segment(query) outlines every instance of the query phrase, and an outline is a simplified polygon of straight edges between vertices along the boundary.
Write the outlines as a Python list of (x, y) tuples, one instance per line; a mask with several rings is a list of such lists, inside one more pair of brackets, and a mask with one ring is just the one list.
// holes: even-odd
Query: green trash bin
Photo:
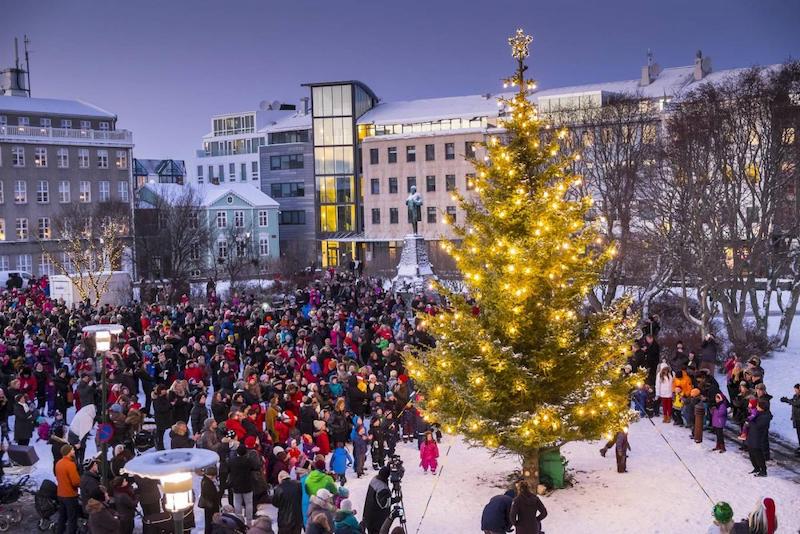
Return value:
[(540, 452), (539, 463), (540, 478), (541, 482), (547, 486), (551, 486), (556, 489), (561, 489), (565, 487), (565, 466), (564, 459), (560, 453), (560, 449), (555, 448)]

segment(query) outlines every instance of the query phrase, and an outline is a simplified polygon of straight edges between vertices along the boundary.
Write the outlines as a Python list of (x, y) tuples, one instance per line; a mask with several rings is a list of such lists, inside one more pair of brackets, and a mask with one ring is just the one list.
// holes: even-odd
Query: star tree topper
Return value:
[(520, 61), (524, 60), (525, 58), (529, 56), (529, 45), (533, 40), (532, 36), (525, 34), (522, 28), (518, 28), (514, 36), (508, 38), (508, 42), (512, 49), (512, 57)]

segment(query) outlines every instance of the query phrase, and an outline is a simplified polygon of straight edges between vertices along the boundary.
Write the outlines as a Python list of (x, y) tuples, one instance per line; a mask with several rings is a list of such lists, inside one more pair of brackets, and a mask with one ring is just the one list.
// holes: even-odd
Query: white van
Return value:
[(23, 281), (23, 288), (28, 287), (32, 274), (24, 271), (0, 271), (0, 291), (5, 290), (7, 281), (12, 275), (16, 274), (20, 275)]

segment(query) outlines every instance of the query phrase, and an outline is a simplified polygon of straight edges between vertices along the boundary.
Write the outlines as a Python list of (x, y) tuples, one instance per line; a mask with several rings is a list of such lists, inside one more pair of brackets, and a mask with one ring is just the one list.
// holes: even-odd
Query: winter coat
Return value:
[(114, 508), (118, 516), (120, 527), (119, 533), (123, 534), (132, 534), (134, 527), (134, 520), (136, 508), (136, 501), (127, 493), (123, 491), (114, 493)]
[(353, 464), (353, 459), (345, 448), (341, 447), (334, 450), (330, 460), (330, 469), (337, 474), (345, 474), (347, 467)]
[(724, 399), (716, 405), (711, 407), (712, 428), (724, 428), (727, 418), (728, 402)]
[(190, 414), (191, 432), (194, 434), (198, 434), (202, 432), (205, 420), (210, 417), (210, 411), (206, 406), (196, 403), (193, 407)]
[(317, 514), (322, 513), (326, 516), (330, 525), (334, 525), (334, 519), (336, 508), (332, 503), (324, 500), (314, 495), (312, 495), (309, 500), (309, 505), (307, 511), (307, 518), (309, 519), (308, 523), (310, 523)]
[[(197, 505), (212, 514), (219, 512), (221, 507), (221, 493), (214, 481), (203, 475), (201, 482), (201, 494)], [(199, 506), (202, 502), (203, 506)]]
[(241, 494), (252, 492), (254, 488), (254, 471), (260, 470), (261, 466), (261, 459), (253, 451), (249, 451), (244, 455), (237, 454), (228, 461), (229, 473), (229, 485), (233, 492)]
[(334, 443), (339, 442), (345, 443), (347, 440), (352, 426), (344, 413), (340, 411), (336, 411), (332, 414), (330, 422), (331, 436)]
[(772, 414), (767, 411), (762, 412), (758, 412), (755, 418), (750, 423), (748, 434), (746, 440), (747, 447), (751, 449), (758, 449), (764, 451), (768, 449), (768, 434), (770, 422), (772, 418)]
[(278, 509), (277, 521), (279, 529), (284, 529), (290, 531), (303, 525), (302, 496), (302, 488), (300, 482), (286, 478), (275, 489), (272, 500), (272, 504)]
[(510, 512), (511, 522), (515, 529), (515, 534), (540, 534), (541, 530), (541, 520), (547, 516), (546, 509), (538, 496), (531, 494), (526, 495), (519, 495), (513, 500)]
[(88, 383), (83, 380), (80, 380), (76, 388), (76, 393), (81, 407), (85, 407), (95, 403), (95, 392), (97, 388), (97, 384)]
[(705, 339), (702, 343), (700, 351), (700, 358), (702, 362), (707, 363), (716, 363), (718, 348), (716, 341), (713, 339)]
[(319, 489), (324, 488), (328, 490), (333, 494), (337, 494), (337, 487), (332, 477), (324, 472), (313, 469), (307, 476), (305, 482), (305, 487), (306, 491), (309, 496), (315, 496)]
[(686, 372), (682, 372), (682, 376), (679, 378), (675, 377), (673, 380), (673, 392), (677, 387), (681, 387), (681, 395), (688, 396), (693, 388), (691, 379)]
[(348, 512), (341, 510), (335, 514), (334, 530), (334, 534), (362, 534), (362, 530), (357, 519), (356, 520), (354, 512)]
[(104, 503), (94, 499), (89, 499), (85, 509), (89, 515), (88, 524), (90, 534), (119, 534), (121, 531), (119, 520)]
[(80, 485), (80, 477), (74, 459), (70, 458), (63, 458), (55, 464), (55, 473), (57, 484), (57, 496), (67, 498), (78, 496), (78, 489)]
[(183, 448), (193, 448), (196, 444), (188, 434), (179, 434), (173, 430), (170, 430), (169, 435), (171, 442), (170, 449)]
[(157, 427), (167, 429), (172, 423), (172, 407), (167, 396), (163, 395), (159, 395), (154, 398), (152, 403), (154, 414), (154, 419)]
[(14, 414), (15, 418), (14, 429), (14, 439), (18, 442), (21, 440), (30, 440), (34, 431), (35, 423), (35, 411), (29, 408), (24, 407), (19, 403), (14, 404)]
[(272, 526), (272, 520), (268, 517), (263, 516), (257, 518), (253, 521), (252, 526), (247, 530), (247, 534), (274, 534)]
[(386, 480), (382, 479), (380, 473), (370, 481), (365, 501), (363, 516), (363, 522), (368, 532), (378, 532), (386, 519), (390, 513), (391, 492)]
[(665, 363), (660, 363), (656, 372), (655, 395), (660, 398), (672, 398), (674, 374), (671, 372), (664, 378), (662, 378), (661, 371), (669, 367), (669, 365)]
[(422, 465), (429, 465), (439, 457), (439, 453), (438, 446), (435, 440), (429, 441), (424, 441), (420, 449), (420, 456)]
[(100, 488), (100, 475), (91, 472), (87, 470), (84, 470), (80, 478), (80, 484), (79, 488), (81, 501), (84, 507), (86, 507), (91, 496), (96, 490)]
[(796, 394), (791, 398), (782, 397), (780, 400), (791, 405), (791, 419), (795, 428), (800, 428), (800, 395)]
[(492, 497), (483, 510), (481, 518), (481, 530), (502, 533), (509, 531), (512, 527), (510, 520), (510, 512), (515, 492), (513, 490), (509, 490), (504, 494)]

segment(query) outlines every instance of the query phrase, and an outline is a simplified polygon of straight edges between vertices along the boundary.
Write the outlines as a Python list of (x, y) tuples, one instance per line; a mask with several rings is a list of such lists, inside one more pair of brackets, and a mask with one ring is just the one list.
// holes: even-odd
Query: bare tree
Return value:
[(43, 254), (59, 273), (68, 277), (77, 289), (82, 300), (87, 300), (95, 307), (107, 291), (112, 277), (112, 271), (121, 269), (125, 251), (129, 241), (130, 218), (128, 204), (119, 202), (104, 202), (102, 203), (77, 203), (64, 206), (59, 214), (53, 221), (53, 237), (61, 254), (57, 254), (46, 242), (40, 240), (40, 246)]
[(190, 186), (161, 188), (147, 200), (149, 207), (141, 207), (136, 210), (137, 238), (136, 245), (139, 272), (143, 274), (143, 279), (166, 279), (170, 281), (170, 293), (168, 297), (172, 302), (188, 289), (188, 283), (194, 271), (202, 271), (205, 264), (203, 255), (207, 249), (210, 236), (209, 226), (202, 216), (202, 199), (198, 191)]
[(255, 234), (252, 224), (238, 226), (234, 225), (228, 225), (224, 228), (214, 228), (209, 242), (212, 273), (215, 279), (223, 278), (230, 280), (232, 293), (244, 278), (258, 274), (262, 266), (259, 257), (253, 238)]

